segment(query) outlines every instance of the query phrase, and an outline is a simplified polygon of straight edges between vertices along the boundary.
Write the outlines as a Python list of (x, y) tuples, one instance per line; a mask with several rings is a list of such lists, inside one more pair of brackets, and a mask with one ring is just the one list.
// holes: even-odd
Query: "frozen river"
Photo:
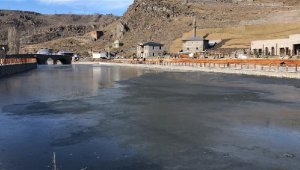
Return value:
[(51, 170), (52, 154), (56, 153), (58, 170), (158, 170), (162, 169), (171, 170), (214, 170), (218, 169), (235, 170), (277, 170), (281, 169), (300, 170), (300, 80), (279, 79), (258, 77), (194, 72), (166, 72), (130, 67), (108, 66), (78, 65), (74, 66), (43, 66), (35, 70), (26, 73), (0, 79), (0, 170)]

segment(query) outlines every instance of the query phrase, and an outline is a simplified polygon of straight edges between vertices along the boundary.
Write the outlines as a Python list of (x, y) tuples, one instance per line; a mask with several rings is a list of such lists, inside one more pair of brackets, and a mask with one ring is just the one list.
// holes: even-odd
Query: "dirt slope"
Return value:
[(19, 11), (0, 10), (0, 23), (1, 27), (0, 32), (0, 41), (5, 42), (7, 39), (7, 31), (9, 27), (13, 26), (17, 28), (22, 38), (22, 44), (33, 44), (40, 43), (60, 38), (70, 37), (72, 36), (83, 35), (88, 32), (94, 30), (101, 29), (105, 27), (119, 18), (111, 15), (102, 15), (98, 14), (92, 15), (79, 15), (69, 14), (45, 15), (33, 12)]
[[(200, 29), (196, 32), (200, 35), (208, 34), (207, 39), (214, 40), (227, 40), (220, 48), (249, 48), (252, 40), (257, 40), (268, 39), (287, 38), (291, 34), (300, 34), (300, 22), (296, 23), (280, 24), (273, 24), (253, 25), (249, 25), (233, 27), (219, 28), (214, 28)], [(188, 37), (192, 35), (192, 31), (191, 31), (184, 34), (183, 37), (179, 38), (172, 42), (171, 46), (170, 51), (175, 53), (182, 49), (182, 38), (183, 38)]]
[[(207, 0), (193, 1), (189, 1), (189, 3), (184, 3), (184, 1), (176, 0), (136, 0), (134, 4), (130, 6), (128, 10), (122, 18), (123, 22), (127, 24), (129, 31), (125, 36), (124, 40), (126, 49), (134, 48), (135, 45), (141, 42), (148, 41), (158, 41), (164, 43), (171, 52), (178, 52), (181, 41), (172, 42), (175, 40), (182, 37), (183, 33), (191, 32), (192, 16), (197, 16), (198, 29), (203, 29), (207, 31), (199, 31), (199, 35), (205, 35), (216, 30), (228, 29), (243, 25), (250, 25), (265, 24), (280, 22), (286, 19), (288, 14), (290, 16), (290, 20), (293, 21), (299, 20), (298, 14), (293, 14), (292, 10), (298, 9), (297, 5), (298, 1), (288, 3), (289, 6), (281, 5), (272, 5), (275, 1), (272, 0), (272, 4), (267, 1), (256, 1), (252, 4), (236, 3), (232, 3), (232, 1), (218, 2)], [(241, 31), (236, 33), (235, 37), (234, 37), (228, 35), (224, 36), (211, 35), (207, 38), (219, 39), (240, 37), (241, 39), (245, 37)], [(240, 40), (230, 40), (226, 46), (231, 46), (230, 43), (232, 44), (239, 43)], [(237, 46), (244, 47), (248, 45), (242, 42), (243, 44), (237, 44)], [(277, 12), (281, 12), (287, 15), (284, 17), (277, 17), (283, 15)], [(287, 1), (278, 1), (279, 2), (286, 3)], [(244, 41), (249, 43), (249, 40)], [(226, 34), (227, 30), (223, 33)], [(280, 18), (277, 21), (276, 18)]]

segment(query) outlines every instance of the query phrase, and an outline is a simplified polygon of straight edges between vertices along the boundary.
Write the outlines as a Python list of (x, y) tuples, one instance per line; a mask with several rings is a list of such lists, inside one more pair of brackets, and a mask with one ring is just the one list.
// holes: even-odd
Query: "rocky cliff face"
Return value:
[[(191, 21), (189, 18), (194, 14), (188, 10), (188, 6), (182, 5), (182, 2), (178, 4), (172, 1), (156, 0), (135, 0), (121, 19), (125, 23), (128, 28), (128, 32), (124, 36), (124, 50), (128, 49), (133, 48), (138, 44), (142, 42), (149, 41), (158, 41), (164, 43), (166, 43), (172, 39), (172, 38), (180, 36), (180, 33), (189, 29), (189, 25)], [(181, 23), (180, 28), (176, 23)], [(177, 30), (183, 30), (181, 31), (175, 31)]]
[(2, 10), (0, 13), (0, 23), (1, 27), (0, 32), (0, 41), (7, 41), (7, 31), (9, 27), (15, 27), (19, 30), (19, 34), (22, 36), (21, 43), (24, 44), (33, 44), (40, 43), (60, 38), (64, 38), (74, 36), (83, 35), (93, 30), (102, 29), (108, 25), (116, 21), (119, 18), (111, 15), (74, 15), (70, 14), (66, 15), (44, 15), (37, 13), (32, 12), (16, 11), (12, 11)]

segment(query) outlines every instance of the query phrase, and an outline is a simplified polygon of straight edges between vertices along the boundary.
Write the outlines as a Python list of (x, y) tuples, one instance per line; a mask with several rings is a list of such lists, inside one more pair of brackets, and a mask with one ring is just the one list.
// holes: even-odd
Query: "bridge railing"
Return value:
[(35, 63), (37, 62), (36, 58), (0, 58), (0, 66), (7, 65), (23, 64), (28, 63)]

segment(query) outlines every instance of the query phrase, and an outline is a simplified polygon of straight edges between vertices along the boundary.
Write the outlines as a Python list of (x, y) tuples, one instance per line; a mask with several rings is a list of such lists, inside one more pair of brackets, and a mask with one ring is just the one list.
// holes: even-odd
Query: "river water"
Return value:
[(43, 66), (33, 71), (0, 79), (0, 170), (50, 170), (53, 152), (56, 153), (57, 169), (64, 170), (96, 169), (101, 170), (158, 170), (162, 169), (171, 170), (207, 170), (218, 169), (239, 170), (243, 169), (250, 170), (258, 169), (263, 170), (300, 170), (300, 80), (294, 80), (194, 72), (169, 72), (130, 67), (109, 66), (76, 65), (74, 66)]

